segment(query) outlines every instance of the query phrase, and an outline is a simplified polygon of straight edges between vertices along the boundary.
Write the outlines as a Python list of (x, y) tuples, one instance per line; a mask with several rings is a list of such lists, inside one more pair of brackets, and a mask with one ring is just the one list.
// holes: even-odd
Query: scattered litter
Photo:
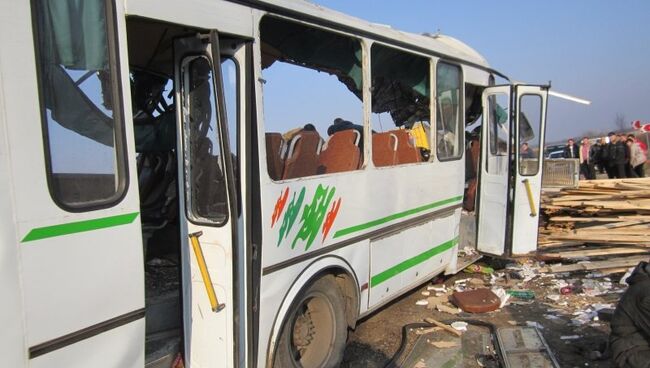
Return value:
[(457, 321), (452, 323), (451, 322), (451, 327), (456, 330), (462, 332), (467, 331), (468, 322), (458, 321)]
[(544, 314), (544, 318), (548, 319), (549, 320), (561, 320), (563, 319), (555, 315), (551, 314)]
[(526, 300), (531, 300), (535, 298), (535, 294), (533, 291), (529, 290), (508, 290), (507, 293), (509, 295), (516, 298)]
[(545, 297), (548, 298), (550, 300), (557, 302), (560, 300), (561, 296), (557, 294), (550, 294)]
[(460, 313), (461, 311), (460, 309), (456, 308), (452, 308), (442, 304), (438, 304), (437, 303), (436, 308), (438, 311), (455, 315)]
[(462, 249), (459, 250), (459, 254), (462, 256), (473, 256), (478, 254), (478, 253), (475, 248), (467, 246)]
[(465, 279), (461, 279), (454, 281), (454, 284), (457, 285), (466, 283), (471, 279), (467, 278)]
[(481, 279), (477, 278), (472, 278), (468, 280), (467, 284), (472, 287), (481, 287), (485, 286), (485, 282)]
[(530, 327), (534, 327), (540, 329), (540, 330), (545, 328), (539, 323), (535, 321), (526, 321), (525, 324)]
[(417, 301), (416, 300), (416, 305), (425, 306), (429, 304), (428, 300), (424, 299), (422, 299)]
[(492, 292), (498, 297), (500, 301), (499, 308), (502, 308), (508, 304), (508, 299), (509, 301), (510, 296), (503, 288), (499, 287), (494, 287), (496, 288), (492, 288)]
[(508, 320), (507, 323), (513, 326), (516, 326), (518, 323), (516, 321)]
[(462, 336), (462, 332), (459, 331), (449, 326), (432, 318), (424, 318), (425, 322), (427, 322), (436, 326), (440, 327), (446, 331), (455, 335), (459, 337)]
[(570, 335), (566, 336), (561, 336), (560, 339), (563, 340), (572, 340), (581, 338), (581, 336), (579, 335)]
[(437, 348), (443, 349), (447, 348), (458, 347), (459, 345), (460, 344), (456, 341), (434, 341), (430, 342), (430, 344)]
[(428, 285), (427, 290), (432, 291), (440, 292), (445, 293), (447, 292), (447, 289), (444, 285), (440, 287), (436, 286), (429, 286)]
[(430, 333), (442, 330), (442, 328), (440, 327), (431, 327), (427, 328), (422, 328), (415, 330), (415, 333), (419, 335), (427, 334)]
[(421, 295), (425, 296), (429, 296), (430, 294), (430, 292), (428, 291), (423, 291), (422, 290)]
[(475, 264), (471, 264), (463, 270), (463, 272), (468, 273), (475, 273), (490, 274), (494, 273), (494, 269), (491, 267)]
[(565, 286), (561, 288), (560, 289), (560, 294), (565, 295), (571, 294), (573, 292), (573, 288), (570, 286)]

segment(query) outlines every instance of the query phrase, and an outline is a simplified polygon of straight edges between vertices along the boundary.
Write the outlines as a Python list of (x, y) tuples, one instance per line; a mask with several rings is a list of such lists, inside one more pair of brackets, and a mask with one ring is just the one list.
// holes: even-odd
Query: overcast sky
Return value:
[(590, 130), (614, 130), (616, 113), (624, 115), (626, 122), (638, 119), (650, 123), (650, 1), (639, 0), (631, 1), (563, 1), (559, 0), (531, 1), (510, 0), (504, 1), (455, 1), (411, 0), (407, 1), (349, 0), (314, 0), (319, 4), (373, 22), (386, 24), (398, 29), (416, 33), (441, 31), (466, 43), (483, 55), (492, 66), (515, 80), (537, 83), (551, 82), (554, 90), (592, 100), (592, 105), (586, 106), (552, 98), (549, 103), (547, 142), (578, 136)]

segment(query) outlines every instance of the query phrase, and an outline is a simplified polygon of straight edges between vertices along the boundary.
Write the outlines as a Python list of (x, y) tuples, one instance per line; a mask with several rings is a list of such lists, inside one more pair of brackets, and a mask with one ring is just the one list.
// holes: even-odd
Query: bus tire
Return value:
[(342, 360), (347, 338), (348, 329), (345, 312), (345, 300), (340, 289), (333, 276), (328, 275), (318, 279), (302, 291), (292, 305), (285, 318), (278, 341), (273, 366), (277, 368), (330, 368), (338, 367)]

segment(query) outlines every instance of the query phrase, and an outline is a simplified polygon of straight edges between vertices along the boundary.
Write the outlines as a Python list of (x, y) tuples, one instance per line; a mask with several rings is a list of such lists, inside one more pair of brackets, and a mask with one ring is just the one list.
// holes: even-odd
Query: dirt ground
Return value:
[[(399, 298), (360, 322), (350, 335), (342, 367), (384, 367), (398, 349), (402, 338), (402, 326), (416, 322), (422, 322), (426, 316), (440, 321), (459, 320), (470, 318), (488, 322), (500, 328), (535, 322), (542, 326), (541, 332), (561, 367), (613, 367), (606, 348), (609, 330), (606, 314), (601, 312), (600, 317), (595, 317), (594, 306), (610, 304), (614, 307), (624, 289), (623, 285), (617, 284), (623, 274), (605, 275), (583, 273), (573, 274), (537, 274), (530, 282), (502, 277), (492, 278), (506, 290), (513, 289), (525, 289), (535, 292), (535, 300), (528, 301), (510, 297), (510, 304), (494, 312), (479, 314), (462, 313), (457, 315), (432, 310), (416, 304), (417, 300), (428, 299), (421, 294), (427, 291), (428, 286), (444, 284), (452, 289), (456, 280), (471, 278), (481, 278), (487, 287), (492, 287), (489, 275), (461, 273), (428, 283)], [(564, 281), (574, 287), (570, 294), (562, 295), (558, 286)], [(419, 337), (412, 331), (408, 335), (409, 346)], [(509, 274), (509, 269), (496, 269), (495, 274), (500, 275)], [(539, 269), (540, 263), (530, 263), (532, 270)], [(599, 290), (592, 290), (595, 284)]]

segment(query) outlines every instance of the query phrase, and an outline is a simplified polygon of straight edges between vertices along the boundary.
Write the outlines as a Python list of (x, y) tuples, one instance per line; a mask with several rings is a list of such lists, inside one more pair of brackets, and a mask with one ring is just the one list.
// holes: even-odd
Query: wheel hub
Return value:
[(296, 317), (293, 332), (293, 342), (296, 347), (300, 349), (305, 348), (313, 341), (315, 331), (314, 324), (312, 320), (311, 315), (309, 311), (308, 311)]

